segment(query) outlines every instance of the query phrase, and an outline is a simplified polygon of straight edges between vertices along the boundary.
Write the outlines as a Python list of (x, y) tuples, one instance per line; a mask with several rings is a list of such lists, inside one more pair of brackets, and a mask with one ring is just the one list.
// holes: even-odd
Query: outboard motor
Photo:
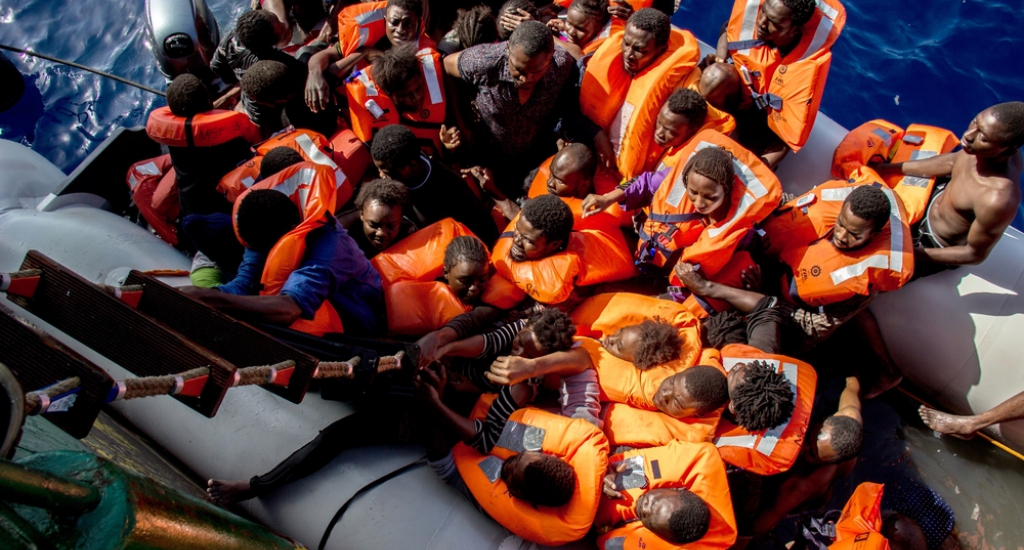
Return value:
[(146, 0), (147, 25), (153, 50), (159, 70), (168, 80), (187, 72), (197, 76), (207, 83), (211, 83), (215, 78), (209, 66), (215, 51), (220, 41), (219, 28), (211, 10), (205, 0)]

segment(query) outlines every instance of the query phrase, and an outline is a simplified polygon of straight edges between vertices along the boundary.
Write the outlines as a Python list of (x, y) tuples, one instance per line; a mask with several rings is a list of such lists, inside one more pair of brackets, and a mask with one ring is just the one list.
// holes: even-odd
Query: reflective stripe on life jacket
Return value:
[(307, 161), (326, 166), (333, 171), (337, 190), (334, 211), (345, 205), (351, 198), (354, 190), (352, 181), (334, 160), (334, 153), (330, 141), (321, 134), (308, 130), (301, 129), (279, 133), (256, 147), (256, 156), (223, 176), (218, 184), (218, 191), (224, 194), (228, 201), (234, 203), (241, 194), (255, 183), (259, 176), (263, 156), (277, 147), (287, 147), (296, 151)]
[[(596, 213), (584, 218), (582, 207), (583, 199), (571, 197), (559, 197), (572, 209), (574, 220), (573, 229), (577, 231), (585, 229), (613, 229), (617, 227), (631, 225), (633, 219), (617, 204), (613, 204), (603, 211)], [(535, 198), (549, 193), (547, 182), (550, 176), (550, 166), (555, 156), (547, 159), (539, 166), (528, 190), (528, 198)], [(593, 193), (602, 194), (612, 191), (616, 187), (616, 183), (604, 170), (598, 170), (595, 174), (593, 184)]]
[[(612, 499), (602, 496), (594, 523), (599, 535), (597, 545), (600, 550), (657, 550), (682, 548), (708, 550), (728, 548), (736, 541), (737, 530), (724, 463), (712, 444), (701, 443), (671, 442), (665, 446), (634, 450), (609, 457), (611, 465), (626, 464), (624, 470), (615, 476), (615, 490), (623, 494), (623, 499)], [(637, 519), (636, 506), (638, 498), (652, 489), (685, 487), (706, 502), (711, 513), (711, 519), (707, 533), (700, 540), (684, 545), (674, 544), (662, 539), (649, 530)]]
[[(497, 443), (488, 455), (482, 455), (472, 447), (460, 442), (453, 449), (454, 460), (462, 478), (480, 506), (496, 521), (520, 537), (540, 544), (557, 545), (580, 539), (585, 536), (594, 520), (608, 459), (609, 447), (604, 434), (594, 425), (583, 419), (570, 419), (535, 408), (518, 409), (511, 415)], [(573, 496), (569, 503), (557, 508), (533, 505), (510, 495), (505, 483), (500, 477), (501, 465), (509, 458), (523, 451), (539, 451), (561, 458), (575, 470), (577, 481)]]
[(664, 102), (696, 65), (700, 55), (698, 42), (690, 32), (673, 27), (667, 51), (642, 72), (634, 76), (624, 69), (621, 46), (624, 33), (617, 33), (609, 37), (591, 57), (583, 76), (580, 94), (581, 111), (607, 133), (616, 152), (619, 171), (626, 178), (633, 178), (642, 173), (649, 156), (657, 116)]
[(518, 215), (510, 224), (494, 245), (492, 260), (498, 274), (511, 281), (518, 287), (539, 302), (550, 305), (558, 304), (566, 300), (577, 286), (585, 286), (625, 279), (635, 274), (632, 258), (624, 238), (617, 228), (610, 231), (596, 230), (573, 231), (570, 235), (569, 242), (565, 250), (539, 260), (513, 261), (509, 255), (512, 244), (514, 230)]
[[(902, 202), (895, 193), (881, 182), (881, 178), (871, 169), (863, 167), (854, 172), (852, 181), (833, 180), (822, 184), (783, 206), (762, 225), (769, 242), (769, 253), (776, 256), (787, 265), (791, 273), (784, 285), (785, 295), (794, 303), (817, 307), (842, 301), (857, 295), (867, 296), (876, 291), (886, 292), (898, 289), (910, 279), (914, 267), (912, 242)], [(832, 243), (830, 236), (845, 199), (859, 185), (876, 185), (884, 192), (890, 203), (890, 222), (861, 249), (840, 251)]]
[(432, 151), (424, 150), (430, 155), (442, 150), (439, 136), (440, 128), (445, 121), (446, 105), (444, 86), (442, 79), (443, 70), (440, 53), (431, 48), (425, 48), (416, 52), (424, 82), (425, 92), (423, 99), (425, 103), (414, 113), (404, 113), (400, 114), (392, 99), (383, 93), (374, 82), (372, 74), (372, 65), (364, 67), (346, 80), (345, 89), (348, 99), (351, 127), (355, 134), (364, 142), (370, 142), (377, 130), (392, 124), (402, 124), (410, 129), (419, 141), (431, 144)]
[[(175, 223), (180, 214), (180, 204), (177, 198), (176, 178), (169, 154), (136, 162), (129, 169), (126, 180), (133, 200), (141, 215), (161, 239), (173, 246), (178, 244), (178, 229)], [(167, 200), (155, 200), (160, 189), (164, 189)]]
[[(959, 145), (959, 138), (948, 130), (933, 126), (912, 124), (905, 130), (884, 120), (879, 119), (868, 122), (849, 132), (837, 148), (833, 156), (832, 174), (838, 178), (849, 178), (856, 169), (868, 164), (872, 159), (895, 163), (927, 159), (942, 154), (950, 152)], [(933, 193), (936, 179), (914, 176), (905, 176), (897, 172), (887, 176), (882, 180), (899, 195), (905, 208), (908, 225), (913, 226), (924, 218)]]
[(767, 111), (769, 127), (794, 151), (798, 151), (806, 142), (814, 123), (826, 81), (831, 58), (831, 46), (841, 33), (846, 21), (845, 7), (837, 0), (818, 0), (812, 18), (805, 26), (799, 43), (785, 57), (781, 57), (777, 48), (769, 47), (757, 38), (757, 19), (764, 0), (735, 0), (726, 32), (729, 51), (737, 69), (752, 91), (754, 100), (758, 107)]
[(187, 118), (175, 116), (166, 105), (151, 112), (147, 121), (146, 131), (150, 138), (161, 144), (173, 147), (208, 147), (224, 144), (240, 137), (249, 143), (260, 142), (259, 128), (252, 123), (244, 113), (233, 111), (216, 109)]
[(751, 432), (722, 417), (716, 430), (714, 442), (725, 461), (757, 475), (771, 475), (787, 471), (799, 456), (813, 407), (817, 377), (814, 369), (808, 364), (786, 356), (767, 354), (751, 346), (740, 344), (731, 344), (721, 348), (723, 365), (728, 372), (737, 364), (754, 360), (767, 362), (769, 366), (784, 374), (790, 383), (795, 395), (794, 409), (790, 419), (774, 428), (757, 432)]
[(860, 484), (845, 506), (839, 520), (835, 525), (836, 533), (836, 541), (829, 546), (829, 550), (889, 550), (889, 544), (887, 540), (881, 533), (883, 522), (881, 511), (881, 503), (885, 485), (874, 483), (866, 482)]
[[(646, 7), (652, 7), (653, 3), (653, 0), (626, 0), (628, 4), (632, 7), (633, 11), (637, 11)], [(573, 0), (555, 0), (553, 3), (567, 10), (571, 5)]]
[[(261, 278), (262, 288), (259, 295), (278, 295), (290, 275), (300, 264), (305, 253), (307, 235), (312, 231), (327, 224), (333, 215), (337, 192), (334, 173), (329, 167), (311, 162), (303, 162), (291, 166), (256, 184), (240, 195), (233, 208), (232, 220), (238, 235), (237, 220), (238, 208), (247, 193), (257, 189), (273, 189), (287, 195), (302, 213), (302, 221), (275, 244), (268, 255)], [(289, 328), (318, 336), (328, 333), (343, 333), (341, 319), (329, 300), (325, 299), (312, 320), (298, 319)]]
[(690, 417), (677, 419), (659, 411), (642, 410), (623, 403), (610, 403), (605, 406), (604, 421), (604, 431), (613, 449), (622, 446), (638, 448), (665, 445), (673, 441), (682, 441), (694, 443), (710, 442), (720, 418), (720, 412), (701, 417)]
[[(636, 261), (650, 263), (660, 267), (674, 265), (680, 256), (685, 261), (699, 265), (706, 276), (714, 276), (729, 260), (736, 248), (756, 223), (766, 218), (778, 206), (783, 188), (774, 173), (757, 157), (741, 146), (718, 132), (702, 131), (693, 138), (683, 150), (678, 162), (654, 194), (647, 219), (641, 230)], [(725, 220), (706, 227), (703, 215), (697, 213), (686, 191), (686, 183), (683, 179), (686, 163), (691, 156), (701, 149), (715, 146), (723, 147), (732, 154), (735, 174), (730, 200), (730, 208)]]

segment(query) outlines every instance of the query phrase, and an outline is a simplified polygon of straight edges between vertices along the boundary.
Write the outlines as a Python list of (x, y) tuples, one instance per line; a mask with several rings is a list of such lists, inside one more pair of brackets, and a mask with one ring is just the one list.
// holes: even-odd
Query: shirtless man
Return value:
[(893, 164), (883, 163), (876, 166), (882, 170), (900, 170), (903, 174), (924, 177), (950, 177), (947, 185), (937, 188), (923, 220), (914, 227), (916, 276), (925, 276), (954, 266), (979, 264), (987, 257), (1014, 217), (1021, 199), (1020, 178), (1022, 171), (1022, 156), (1019, 149), (1024, 142), (1024, 102), (1015, 101), (998, 104), (984, 110), (975, 117), (961, 139), (962, 150), (921, 160)]

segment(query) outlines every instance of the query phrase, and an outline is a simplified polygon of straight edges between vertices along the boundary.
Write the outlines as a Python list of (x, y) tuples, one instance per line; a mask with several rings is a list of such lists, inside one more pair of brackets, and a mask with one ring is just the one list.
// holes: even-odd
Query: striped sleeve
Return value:
[(526, 324), (526, 319), (521, 319), (516, 321), (506, 324), (493, 331), (484, 334), (484, 351), (476, 358), (494, 358), (501, 355), (506, 355), (511, 347), (512, 342), (515, 337), (523, 328)]
[(484, 421), (475, 421), (477, 432), (475, 436), (466, 442), (482, 454), (488, 454), (498, 440), (511, 414), (517, 410), (518, 406), (512, 396), (510, 386), (503, 386), (490, 408)]

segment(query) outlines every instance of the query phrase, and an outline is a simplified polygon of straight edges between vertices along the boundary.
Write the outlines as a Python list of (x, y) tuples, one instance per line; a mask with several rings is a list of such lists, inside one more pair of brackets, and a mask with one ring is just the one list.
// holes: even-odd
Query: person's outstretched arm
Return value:
[(951, 175), (957, 153), (946, 153), (924, 159), (908, 161), (897, 163), (869, 163), (869, 166), (880, 172), (885, 171), (895, 171), (907, 175), (930, 178)]
[(585, 349), (577, 347), (569, 350), (551, 353), (542, 357), (534, 359), (513, 356), (501, 357), (497, 358), (485, 375), (492, 382), (496, 384), (511, 385), (533, 378), (553, 374), (568, 376), (578, 374), (593, 366), (589, 355)]

